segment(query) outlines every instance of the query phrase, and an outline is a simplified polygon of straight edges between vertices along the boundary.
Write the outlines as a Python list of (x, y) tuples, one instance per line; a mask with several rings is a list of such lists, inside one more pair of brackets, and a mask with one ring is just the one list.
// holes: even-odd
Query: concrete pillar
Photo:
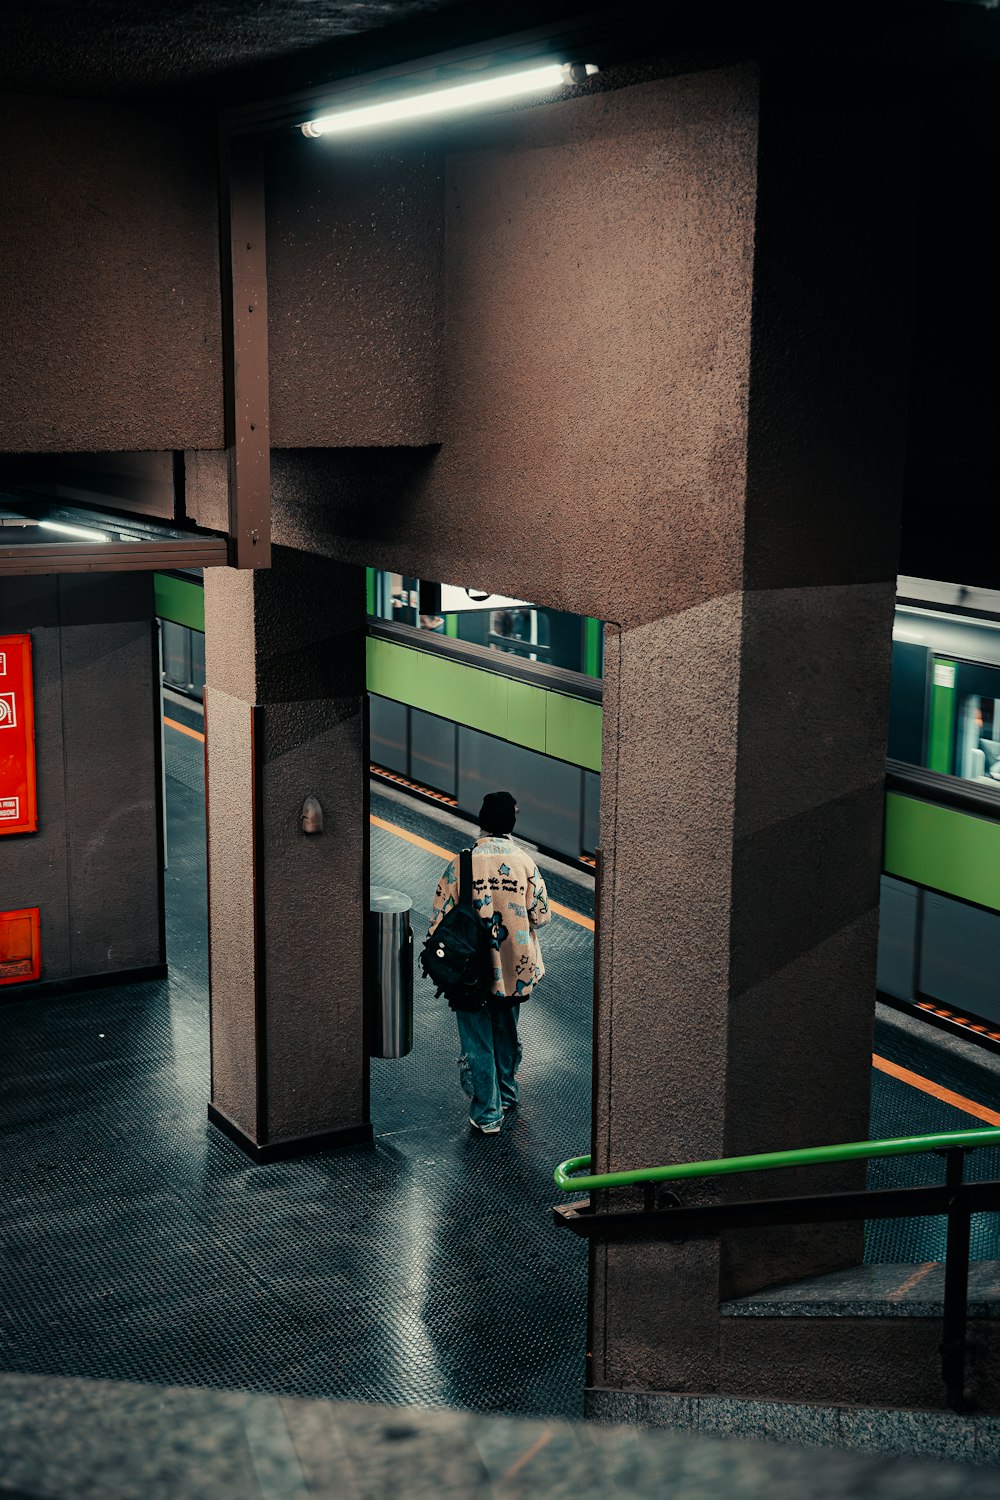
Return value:
[[(657, 619), (608, 629), (602, 798), (603, 887), (594, 1154), (597, 1171), (863, 1138), (867, 1134), (888, 678), (902, 474), (907, 318), (906, 117), (886, 80), (800, 69), (794, 79), (776, 64), (761, 73), (752, 318), (746, 355), (744, 504), (717, 510), (692, 574), (702, 593), (676, 579), (678, 605)], [(720, 1299), (860, 1260), (861, 1226), (832, 1226), (599, 1250), (592, 1255), (593, 1412), (602, 1411), (600, 1389), (760, 1392), (762, 1374), (744, 1348), (739, 1369), (730, 1356)], [(863, 1165), (684, 1188), (686, 1203), (864, 1185)], [(857, 1399), (852, 1370), (843, 1369), (843, 1399)], [(676, 516), (681, 542), (700, 517)], [(663, 568), (675, 556), (670, 535), (663, 537)]]
[[(205, 581), (206, 629), (212, 1095), (209, 1116), (259, 1161), (370, 1136), (367, 1059), (363, 1037), (362, 950), (367, 896), (367, 776), (364, 701), (364, 571), (285, 547), (276, 547), (270, 571), (208, 570)], [(305, 834), (301, 825), (302, 804), (312, 794), (325, 813), (322, 834)]]

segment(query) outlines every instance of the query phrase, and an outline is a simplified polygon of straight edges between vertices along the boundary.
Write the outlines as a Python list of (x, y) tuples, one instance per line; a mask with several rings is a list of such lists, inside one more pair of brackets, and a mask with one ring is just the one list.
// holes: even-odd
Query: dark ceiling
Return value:
[(926, 64), (943, 53), (998, 54), (996, 0), (842, 0), (823, 12), (821, 28), (810, 8), (761, 0), (583, 0), (0, 0), (0, 92), (62, 97), (157, 98), (211, 107), (282, 95), (336, 78), (516, 33), (554, 27), (565, 37), (587, 35), (590, 22), (612, 37), (617, 61), (634, 62), (655, 53), (673, 57), (684, 51), (736, 54), (789, 47), (817, 55), (869, 46), (879, 36), (891, 55), (911, 54)]
[(437, 43), (448, 28), (464, 38), (474, 26), (490, 33), (492, 18), (528, 9), (543, 13), (567, 9), (564, 5), (500, 6), (489, 0), (471, 6), (467, 0), (0, 0), (0, 91), (55, 96), (118, 97), (190, 90), (196, 98), (235, 92), (239, 80), (265, 88), (270, 74), (281, 66), (318, 64), (378, 32), (387, 49), (419, 28)]

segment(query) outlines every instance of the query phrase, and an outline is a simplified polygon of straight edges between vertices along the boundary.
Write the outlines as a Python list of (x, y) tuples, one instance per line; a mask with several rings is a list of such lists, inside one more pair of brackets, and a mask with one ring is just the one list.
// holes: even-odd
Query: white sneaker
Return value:
[(500, 1122), (494, 1125), (482, 1126), (470, 1117), (470, 1124), (474, 1131), (487, 1135), (500, 1133), (502, 1126)]

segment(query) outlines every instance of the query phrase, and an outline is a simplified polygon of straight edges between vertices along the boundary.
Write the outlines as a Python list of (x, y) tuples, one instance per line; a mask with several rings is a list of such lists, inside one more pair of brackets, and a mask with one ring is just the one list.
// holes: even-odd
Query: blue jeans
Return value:
[(496, 1125), (502, 1121), (504, 1107), (518, 1103), (519, 1089), (516, 1077), (522, 1054), (517, 1028), (520, 1006), (516, 1004), (492, 1012), (488, 1006), (476, 1012), (455, 1011), (462, 1051), (459, 1061), (460, 1082), (470, 1101), (470, 1119), (480, 1126)]

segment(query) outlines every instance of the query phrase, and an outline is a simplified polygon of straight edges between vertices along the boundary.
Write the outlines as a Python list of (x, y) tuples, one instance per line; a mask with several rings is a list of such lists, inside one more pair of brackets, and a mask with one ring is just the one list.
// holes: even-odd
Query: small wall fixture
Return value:
[(302, 831), (306, 834), (321, 834), (323, 830), (323, 811), (319, 800), (311, 794), (304, 801), (301, 812), (301, 821)]
[(307, 137), (318, 137), (377, 128), (394, 123), (446, 114), (584, 82), (587, 77), (599, 71), (595, 64), (555, 62), (477, 80), (469, 83), (420, 92), (373, 104), (343, 109), (302, 124), (300, 128)]

